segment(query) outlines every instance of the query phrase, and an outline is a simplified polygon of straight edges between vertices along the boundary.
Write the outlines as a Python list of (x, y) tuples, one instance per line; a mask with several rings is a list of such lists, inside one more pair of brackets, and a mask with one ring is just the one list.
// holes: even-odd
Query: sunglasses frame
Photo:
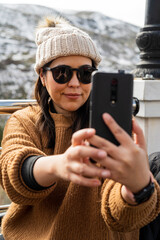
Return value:
[[(70, 81), (73, 75), (73, 71), (75, 71), (78, 73), (76, 74), (79, 81), (84, 84), (88, 84), (92, 82), (91, 81), (89, 82), (84, 80), (79, 77), (81, 76), (79, 76), (81, 72), (80, 73), (81, 69), (82, 69), (86, 67), (90, 69), (91, 75), (94, 71), (98, 70), (98, 69), (89, 65), (83, 65), (78, 68), (73, 68), (68, 65), (59, 65), (53, 68), (48, 67), (44, 67), (42, 68), (46, 71), (51, 71), (52, 73), (53, 78), (56, 82), (60, 84), (64, 84)], [(54, 76), (54, 70), (61, 68), (62, 67), (63, 67), (70, 70), (68, 71), (71, 71), (71, 75), (69, 79), (69, 77), (67, 77), (67, 80), (63, 82), (59, 81), (57, 81), (57, 80)]]

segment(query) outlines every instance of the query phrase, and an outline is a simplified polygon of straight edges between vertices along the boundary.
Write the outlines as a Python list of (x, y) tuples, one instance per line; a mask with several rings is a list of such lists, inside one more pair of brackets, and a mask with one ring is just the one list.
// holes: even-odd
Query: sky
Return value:
[(43, 1), (39, 0), (16, 0), (18, 1), (10, 0), (0, 0), (0, 4), (35, 4), (42, 5), (56, 9), (61, 11), (66, 10), (75, 10), (82, 11), (80, 10), (91, 11), (97, 11), (102, 13), (110, 17), (111, 17), (131, 23), (140, 27), (144, 27), (145, 13), (145, 8), (146, 0), (47, 0)]

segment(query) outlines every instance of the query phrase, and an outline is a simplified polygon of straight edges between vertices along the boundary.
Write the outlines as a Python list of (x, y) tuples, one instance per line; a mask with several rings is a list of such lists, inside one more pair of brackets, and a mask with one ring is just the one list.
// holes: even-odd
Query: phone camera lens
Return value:
[(111, 81), (111, 93), (110, 97), (111, 95), (110, 100), (113, 105), (114, 104), (116, 103), (117, 99), (117, 92), (118, 80), (115, 78), (114, 77)]

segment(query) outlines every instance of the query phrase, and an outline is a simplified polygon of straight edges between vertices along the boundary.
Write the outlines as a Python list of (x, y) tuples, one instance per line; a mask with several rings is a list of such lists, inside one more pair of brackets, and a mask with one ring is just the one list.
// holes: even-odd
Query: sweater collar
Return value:
[(73, 117), (71, 116), (66, 116), (62, 114), (54, 113), (50, 111), (50, 114), (55, 123), (55, 126), (58, 127), (71, 127), (71, 126), (73, 123)]

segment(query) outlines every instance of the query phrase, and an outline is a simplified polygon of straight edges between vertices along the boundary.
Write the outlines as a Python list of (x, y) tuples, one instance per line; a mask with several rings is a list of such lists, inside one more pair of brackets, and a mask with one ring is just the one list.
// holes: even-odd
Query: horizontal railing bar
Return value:
[(11, 204), (6, 204), (4, 205), (0, 205), (0, 211), (3, 211), (8, 209), (10, 205)]
[(23, 100), (17, 99), (13, 99), (15, 100), (0, 100), (0, 114), (11, 114), (16, 111), (30, 105), (34, 105), (38, 103), (37, 102), (35, 99), (21, 99)]

